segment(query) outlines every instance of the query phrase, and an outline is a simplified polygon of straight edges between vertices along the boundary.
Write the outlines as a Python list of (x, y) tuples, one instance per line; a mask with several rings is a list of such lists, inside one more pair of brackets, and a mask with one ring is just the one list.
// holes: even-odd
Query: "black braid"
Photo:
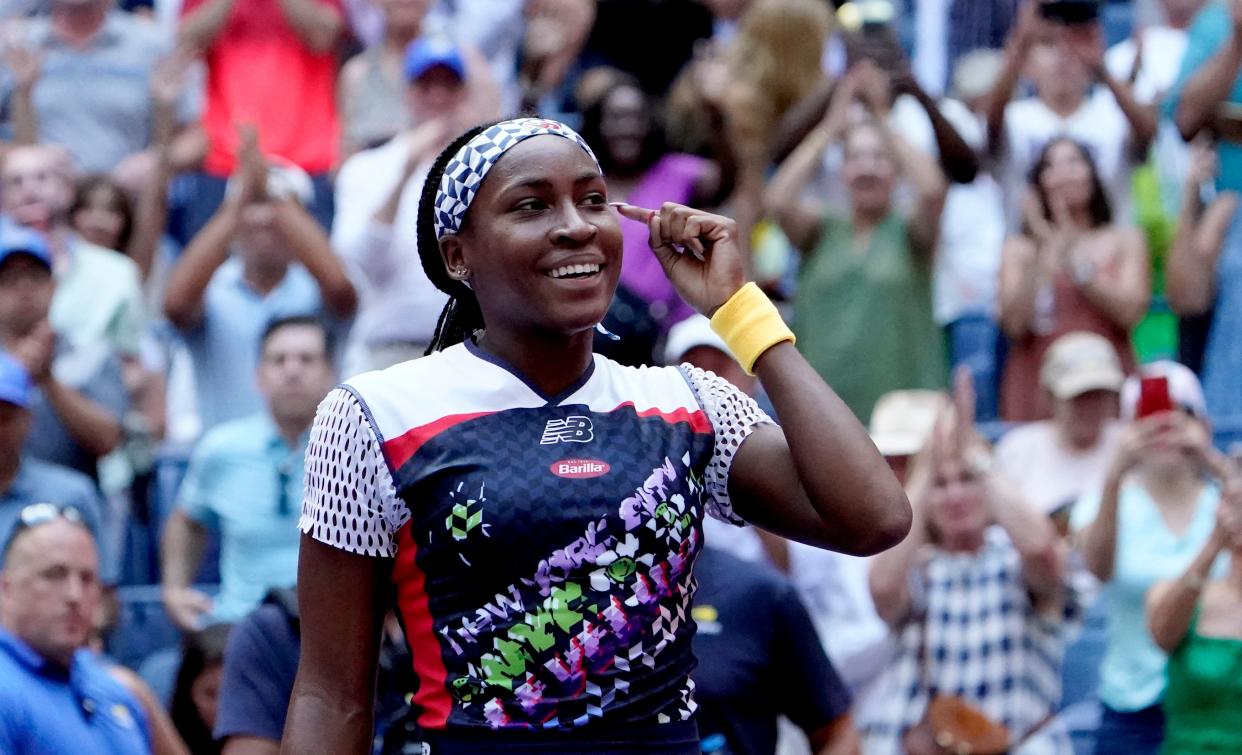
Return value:
[(453, 140), (435, 159), (423, 187), (418, 208), (416, 234), (421, 263), (428, 278), (436, 287), (450, 297), (439, 318), (432, 341), (426, 353), (439, 351), (465, 341), (485, 326), (482, 314), (474, 293), (465, 283), (449, 276), (439, 249), (439, 241), (435, 233), (434, 214), (435, 199), (442, 178), (450, 160), (465, 144), (494, 123), (488, 123), (470, 129)]

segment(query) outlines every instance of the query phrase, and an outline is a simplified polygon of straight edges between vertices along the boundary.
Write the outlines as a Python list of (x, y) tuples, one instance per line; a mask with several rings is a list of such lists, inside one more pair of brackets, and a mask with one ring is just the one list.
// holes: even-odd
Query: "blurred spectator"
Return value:
[[(51, 500), (74, 508), (97, 536), (104, 532), (105, 509), (96, 487), (89, 478), (75, 471), (26, 456), (23, 451), (32, 421), (30, 410), (33, 390), (28, 373), (22, 364), (6, 353), (0, 352), (0, 542), (4, 542), (19, 521), (22, 512), (32, 505)], [(100, 560), (103, 580), (110, 585), (116, 582), (116, 557), (105, 547)]]
[(351, 375), (422, 356), (430, 343), (446, 297), (426, 278), (418, 254), (416, 216), (423, 185), (433, 159), (463, 126), (467, 103), (466, 66), (459, 47), (443, 38), (422, 37), (410, 45), (403, 63), (409, 121), (420, 124), (381, 146), (359, 152), (346, 161), (336, 179), (336, 215), (332, 229), (333, 248), (359, 272), (363, 287), (357, 324), (353, 330), (345, 373)]
[(213, 733), (222, 746), (223, 755), (278, 755), (286, 714), (296, 674), (300, 647), (300, 631), (296, 594), (292, 589), (283, 588), (271, 592), (260, 605), (249, 613), (234, 626), (227, 643), (221, 672), (216, 722)]
[[(657, 207), (667, 201), (707, 208), (716, 207), (731, 189), (732, 175), (722, 175), (721, 165), (703, 158), (671, 151), (667, 146), (655, 105), (629, 75), (617, 74), (583, 113), (582, 137), (594, 147), (604, 173), (609, 177), (609, 198), (644, 207)], [(635, 364), (653, 363), (653, 339), (694, 313), (675, 290), (656, 257), (649, 252), (649, 230), (642, 224), (623, 220), (624, 252), (618, 298), (604, 325), (622, 338), (619, 342), (603, 342), (601, 350), (620, 361)], [(645, 351), (634, 342), (648, 341)], [(629, 319), (623, 316), (625, 311), (634, 313)]]
[[(150, 162), (157, 101), (151, 82), (160, 60), (171, 54), (171, 45), (156, 27), (113, 7), (112, 0), (51, 0), (49, 16), (31, 19), (24, 44), (11, 39), (5, 54), (7, 64), (0, 94), (8, 104), (8, 116), (17, 142), (31, 144), (39, 142), (63, 146), (70, 151), (78, 168), (86, 173), (147, 171), (138, 165)], [(193, 116), (188, 99), (175, 92), (174, 99), (179, 100), (175, 122), (189, 122)]]
[[(136, 211), (124, 189), (110, 177), (96, 174), (80, 180), (69, 214), (71, 226), (85, 240), (100, 247), (122, 251), (136, 263), (144, 280), (151, 274), (163, 234), (165, 215), (166, 180), (158, 180), (144, 189)], [(131, 422), (140, 416), (142, 434), (156, 438), (163, 437), (166, 408), (166, 384), (162, 358), (154, 341), (153, 326), (149, 325), (143, 339), (141, 359), (129, 359), (122, 364), (125, 387), (135, 414), (125, 418), (128, 432), (140, 429)], [(153, 289), (163, 286), (147, 286), (146, 297), (149, 303)]]
[(1045, 353), (1040, 371), (1040, 387), (1049, 394), (1053, 418), (1016, 427), (1005, 434), (995, 449), (997, 465), (1019, 488), (1028, 502), (1043, 513), (1056, 516), (1062, 529), (1068, 526), (1069, 509), (1083, 493), (1096, 490), (1102, 484), (1114, 454), (1120, 426), (1116, 421), (1119, 412), (1118, 395), (1125, 378), (1113, 345), (1106, 339), (1094, 333), (1077, 332), (1064, 335), (1051, 344)]
[(1115, 224), (1094, 160), (1085, 146), (1067, 137), (1057, 137), (1044, 147), (1031, 172), (1024, 207), (1025, 222), (1022, 234), (1007, 239), (1002, 255), (999, 310), (1001, 326), (1010, 341), (1002, 380), (1001, 417), (1009, 421), (1031, 421), (1050, 417), (1050, 408), (1039, 386), (1039, 370), (1048, 346), (1063, 334), (1076, 331), (1095, 332), (1111, 341), (1128, 373), (1135, 364), (1129, 341), (1130, 332), (1146, 312), (1150, 296), (1150, 276), (1146, 244), (1140, 230)]
[[(1130, 82), (1135, 100), (1156, 113), (1177, 82), (1181, 62), (1187, 47), (1187, 29), (1206, 0), (1159, 0), (1165, 17), (1163, 23), (1135, 27), (1134, 36), (1110, 48), (1105, 55), (1105, 64), (1110, 76), (1117, 80)], [(1152, 157), (1160, 183), (1165, 211), (1171, 215), (1177, 211), (1182, 183), (1188, 164), (1186, 145), (1171, 119), (1162, 119), (1158, 122), (1153, 146)]]
[[(1027, 505), (1013, 484), (991, 466), (990, 453), (973, 431), (968, 378), (959, 373), (954, 412), (943, 411), (929, 444), (915, 460), (907, 487), (915, 513), (915, 525), (904, 543), (873, 558), (870, 579), (876, 608), (897, 634), (898, 655), (879, 681), (884, 701), (865, 724), (866, 751), (896, 753), (908, 732), (926, 731), (930, 712), (945, 705), (972, 709), (983, 730), (1002, 731), (1001, 749), (1012, 748), (1037, 733), (1048, 752), (1071, 752), (1063, 731), (1047, 724), (1060, 699), (1060, 668), (1065, 645), (1081, 613), (1080, 578), (1047, 517)], [(966, 732), (952, 732), (960, 742)]]
[(597, 0), (594, 22), (582, 52), (583, 67), (609, 66), (634, 76), (647, 94), (658, 95), (665, 92), (684, 65), (692, 59), (696, 43), (712, 35), (712, 16), (709, 10), (696, 0)]
[[(1049, 0), (1031, 0), (1024, 4), (1006, 49), (1005, 64), (988, 99), (987, 114), (990, 152), (1001, 157), (1002, 185), (1006, 193), (1007, 217), (1011, 231), (1017, 230), (1022, 219), (1022, 203), (1027, 175), (1051, 139), (1068, 136), (1086, 146), (1121, 220), (1126, 221), (1130, 215), (1130, 176), (1133, 165), (1143, 160), (1156, 131), (1156, 115), (1136, 102), (1128, 82), (1111, 76), (1105, 68), (1102, 35), (1098, 22), (1066, 25), (1043, 19), (1039, 8)], [(1011, 102), (1018, 83), (1024, 72), (1034, 84), (1035, 96)]]
[(51, 304), (50, 320), (53, 329), (62, 337), (75, 344), (105, 344), (124, 360), (139, 354), (144, 320), (140, 276), (136, 264), (115, 251), (98, 247), (79, 236), (70, 225), (68, 212), (73, 200), (73, 177), (67, 154), (58, 148), (39, 145), (16, 147), (4, 153), (0, 167), (0, 211), (21, 225), (47, 234), (56, 280), (56, 292)]
[(965, 55), (978, 50), (994, 50), (1002, 47), (1018, 15), (1017, 11), (1022, 0), (992, 0), (988, 2), (978, 2), (974, 0), (919, 0), (913, 3), (915, 16), (914, 69), (921, 85), (934, 96), (943, 93), (956, 74), (956, 66)]
[(210, 144), (189, 214), (187, 236), (193, 237), (208, 221), (224, 198), (227, 179), (237, 168), (246, 145), (236, 130), (241, 123), (253, 126), (261, 136), (264, 153), (282, 158), (312, 175), (315, 199), (307, 203), (313, 215), (325, 229), (331, 225), (331, 191), (329, 173), (337, 164), (340, 137), (335, 90), (337, 71), (336, 48), (345, 25), (339, 0), (184, 0), (178, 42), (193, 53), (203, 56), (207, 64), (206, 101), (203, 123)]
[[(165, 609), (175, 625), (186, 631), (198, 628), (207, 614), (217, 621), (236, 621), (257, 605), (268, 590), (295, 582), (299, 534), (295, 526), (302, 494), (304, 451), (316, 407), (335, 382), (328, 329), (311, 318), (289, 318), (272, 322), (261, 337), (257, 384), (268, 406), (250, 417), (221, 424), (206, 434), (195, 447), (185, 479), (178, 494), (178, 505), (165, 527), (162, 540), (162, 584)], [(210, 529), (220, 538), (220, 593), (214, 602), (192, 587)]]
[[(871, 64), (863, 64), (852, 70), (838, 88), (825, 118), (782, 165), (766, 189), (765, 206), (803, 257), (793, 325), (801, 352), (858, 417), (868, 417), (877, 399), (891, 389), (942, 387), (946, 377), (943, 335), (933, 320), (931, 304), (931, 271), (945, 198), (946, 179), (937, 165), (885, 125), (891, 98), (886, 77)], [(804, 202), (800, 194), (818, 166), (824, 150), (840, 138), (844, 146), (843, 180), (850, 194), (850, 216), (825, 213), (821, 204)], [(917, 194), (915, 210), (907, 216), (893, 207), (894, 186), (902, 175), (912, 183)], [(850, 126), (848, 111), (857, 97), (870, 109), (872, 120)]]
[(1169, 304), (1173, 311), (1184, 317), (1211, 316), (1201, 370), (1209, 415), (1220, 421), (1230, 422), (1242, 420), (1242, 385), (1238, 378), (1238, 365), (1242, 363), (1242, 214), (1239, 210), (1239, 194), (1232, 190), (1215, 196), (1203, 191), (1214, 175), (1215, 156), (1205, 149), (1198, 149), (1188, 173), (1178, 228), (1168, 259), (1167, 278)]
[[(877, 682), (894, 657), (895, 645), (887, 625), (878, 615), (869, 590), (868, 575), (872, 559), (850, 556), (791, 542), (788, 546), (790, 564), (788, 572), (809, 611), (830, 658), (855, 695), (854, 716), (859, 720), (869, 720), (877, 706), (884, 707), (894, 703)], [(893, 391), (881, 397), (873, 410), (869, 425), (871, 438), (900, 481), (905, 482), (911, 458), (925, 445), (944, 402), (943, 393), (926, 390)]]
[(216, 624), (186, 636), (170, 709), (172, 720), (192, 755), (218, 755), (223, 747), (212, 735), (219, 705), (219, 690), (225, 651), (232, 627), (228, 624)]
[(150, 752), (148, 724), (138, 700), (113, 679), (96, 655), (85, 647), (101, 597), (98, 556), (93, 538), (76, 509), (47, 503), (26, 507), (16, 529), (3, 540), (0, 569), (0, 752), (28, 755), (55, 755), (96, 752), (123, 755)]
[(0, 344), (23, 364), (35, 384), (30, 403), (32, 423), (25, 450), (37, 458), (73, 469), (96, 479), (98, 460), (118, 446), (122, 437), (121, 419), (127, 406), (120, 362), (104, 343), (76, 342), (59, 337), (47, 320), (56, 287), (49, 250), (41, 234), (0, 221)]
[(1242, 116), (1238, 113), (1242, 98), (1242, 0), (1212, 0), (1196, 16), (1188, 32), (1187, 50), (1182, 60), (1178, 81), (1166, 103), (1166, 112), (1172, 115), (1183, 137), (1188, 140), (1204, 130), (1213, 131), (1220, 138), (1218, 149), (1220, 168), (1218, 185), (1221, 190), (1242, 191)]
[(933, 276), (933, 311), (936, 322), (946, 330), (951, 368), (963, 364), (971, 370), (976, 388), (978, 420), (989, 421), (997, 418), (1000, 377), (1000, 332), (997, 322), (997, 290), (1002, 246), (1005, 234), (1003, 198), (999, 185), (990, 173), (980, 169), (978, 157), (984, 150), (983, 101), (1000, 68), (999, 55), (987, 50), (964, 56), (953, 79), (952, 98), (935, 102), (908, 74), (897, 80), (904, 92), (895, 102), (889, 124), (923, 152), (936, 157), (949, 180)]
[[(1161, 752), (1167, 755), (1188, 755), (1212, 752), (1237, 752), (1242, 741), (1242, 716), (1235, 702), (1242, 697), (1242, 572), (1242, 493), (1235, 480), (1218, 507), (1215, 526), (1208, 540), (1194, 560), (1177, 579), (1158, 584), (1147, 595), (1147, 616), (1152, 636), (1160, 648), (1170, 654), (1167, 669), (1168, 682), (1163, 706), (1167, 723)], [(1220, 555), (1227, 554), (1231, 563), (1224, 578), (1212, 579)]]
[(1204, 474), (1223, 475), (1225, 461), (1212, 449), (1203, 395), (1197, 379), (1186, 367), (1170, 362), (1157, 362), (1142, 369), (1141, 377), (1165, 379), (1173, 409), (1139, 417), (1140, 379), (1132, 376), (1121, 390), (1122, 417), (1128, 421), (1118, 440), (1117, 449), (1101, 491), (1087, 493), (1076, 505), (1071, 518), (1086, 565), (1105, 586), (1103, 594), (1108, 620), (1108, 637), (1100, 672), (1099, 697), (1104, 706), (1096, 753), (1157, 753), (1165, 732), (1160, 702), (1165, 688), (1165, 657), (1148, 632), (1144, 611), (1144, 595), (1157, 581), (1174, 577), (1184, 570), (1211, 535), (1221, 488)]
[(858, 752), (859, 739), (850, 716), (850, 694), (823, 650), (809, 615), (789, 581), (768, 566), (749, 563), (709, 545), (699, 554), (694, 567), (698, 585), (692, 615), (698, 628), (693, 640), (693, 651), (699, 662), (693, 672), (702, 752), (723, 755), (776, 752), (778, 715), (786, 715), (806, 734), (815, 755), (844, 755)]
[(409, 45), (422, 33), (423, 21), (431, 5), (431, 0), (379, 0), (376, 4), (382, 16), (383, 37), (377, 44), (371, 45), (345, 63), (341, 70), (338, 93), (342, 122), (345, 157), (360, 150), (379, 146), (414, 123), (409, 107), (403, 103), (403, 95), (408, 84), (405, 62)]
[(239, 170), (219, 211), (186, 249), (169, 276), (163, 308), (170, 322), (182, 332), (193, 361), (200, 419), (205, 430), (229, 420), (253, 414), (264, 407), (254, 387), (260, 335), (266, 324), (277, 318), (295, 315), (330, 315), (334, 336), (343, 334), (357, 305), (357, 294), (327, 237), (302, 206), (311, 195), (306, 175), (292, 166), (270, 168), (260, 155), (253, 130), (248, 130)]
[(96, 246), (120, 252), (134, 261), (144, 282), (148, 280), (157, 264), (157, 254), (168, 223), (168, 184), (175, 169), (176, 154), (182, 149), (173, 145), (175, 124), (173, 113), (174, 103), (184, 84), (190, 60), (186, 55), (177, 55), (157, 66), (151, 84), (154, 110), (151, 143), (149, 152), (151, 168), (131, 171), (118, 169), (113, 175), (89, 174), (79, 180), (69, 212), (69, 223), (82, 238)]
[[(234, 628), (226, 649), (220, 684), (218, 714), (214, 734), (223, 745), (223, 755), (275, 755), (279, 753), (290, 698), (296, 676), (300, 651), (300, 622), (295, 589), (283, 588), (271, 591), (260, 605), (243, 618)], [(419, 743), (419, 731), (406, 698), (414, 683), (410, 659), (395, 618), (390, 614), (384, 624), (377, 683), (376, 719), (378, 723), (375, 751), (384, 755), (406, 755), (409, 745)]]

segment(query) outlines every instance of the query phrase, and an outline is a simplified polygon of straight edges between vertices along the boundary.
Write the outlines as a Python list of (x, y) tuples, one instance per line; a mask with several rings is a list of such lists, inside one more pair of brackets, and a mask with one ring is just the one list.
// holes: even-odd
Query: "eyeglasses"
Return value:
[(22, 531), (54, 521), (58, 519), (63, 519), (72, 523), (85, 526), (85, 520), (81, 511), (73, 505), (60, 505), (48, 502), (37, 502), (25, 506), (20, 512), (13, 528), (0, 551), (0, 556), (6, 555), (9, 548)]

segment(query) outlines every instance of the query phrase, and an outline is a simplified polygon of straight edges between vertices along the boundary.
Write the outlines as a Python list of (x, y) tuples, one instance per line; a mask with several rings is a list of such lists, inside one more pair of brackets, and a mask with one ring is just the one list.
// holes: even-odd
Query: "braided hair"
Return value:
[(471, 339), (475, 332), (484, 328), (483, 316), (475, 294), (465, 282), (450, 277), (439, 251), (439, 240), (435, 231), (434, 216), (436, 195), (448, 164), (460, 149), (476, 136), (497, 123), (493, 122), (473, 127), (454, 139), (435, 159), (423, 186), (418, 207), (416, 231), (417, 245), (422, 266), (427, 277), (437, 288), (450, 297), (441, 313), (427, 355)]

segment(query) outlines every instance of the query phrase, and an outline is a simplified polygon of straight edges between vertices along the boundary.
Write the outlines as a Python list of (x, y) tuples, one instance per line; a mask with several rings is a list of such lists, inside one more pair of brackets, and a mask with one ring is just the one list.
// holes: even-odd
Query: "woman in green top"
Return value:
[[(794, 329), (799, 350), (858, 416), (865, 421), (878, 397), (893, 389), (942, 388), (948, 379), (943, 335), (933, 319), (931, 299), (932, 266), (948, 184), (938, 164), (906, 142), (886, 125), (892, 96), (890, 81), (873, 63), (865, 62), (853, 67), (838, 85), (826, 116), (781, 166), (765, 191), (765, 208), (804, 256), (794, 308)], [(826, 212), (823, 203), (802, 201), (803, 190), (821, 165), (824, 151), (839, 140), (843, 146), (842, 180), (849, 193), (849, 214)], [(917, 194), (912, 212), (904, 213), (894, 207), (894, 188), (901, 177), (907, 179)], [(859, 101), (867, 115), (857, 118)]]
[[(1157, 644), (1170, 655), (1167, 667), (1168, 681), (1163, 704), (1166, 718), (1166, 733), (1161, 755), (1212, 755), (1222, 753), (1242, 754), (1242, 481), (1234, 479), (1217, 509), (1217, 522), (1212, 536), (1185, 573), (1177, 580), (1156, 585), (1147, 597), (1150, 630)], [(1212, 566), (1223, 551), (1232, 559), (1227, 573), (1223, 579), (1209, 580)]]

